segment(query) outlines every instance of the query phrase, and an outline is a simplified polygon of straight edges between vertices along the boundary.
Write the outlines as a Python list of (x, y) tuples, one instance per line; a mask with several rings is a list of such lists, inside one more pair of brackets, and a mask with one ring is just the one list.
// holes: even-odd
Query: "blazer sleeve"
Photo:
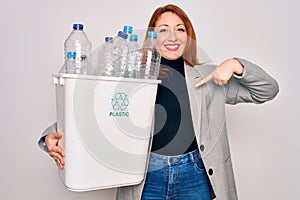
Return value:
[(45, 141), (45, 137), (50, 133), (58, 132), (57, 131), (57, 122), (55, 122), (55, 123), (51, 125), (46, 129), (43, 132), (39, 140), (38, 141), (38, 146), (43, 150), (46, 152), (48, 152), (48, 151)]
[(277, 81), (257, 65), (243, 59), (235, 58), (240, 62), (244, 68), (243, 74), (241, 76), (235, 75), (231, 78), (226, 86), (225, 85), (226, 91), (226, 104), (235, 104), (244, 102), (244, 103), (248, 102), (257, 103), (257, 104), (266, 102), (275, 98), (279, 91), (279, 86)]

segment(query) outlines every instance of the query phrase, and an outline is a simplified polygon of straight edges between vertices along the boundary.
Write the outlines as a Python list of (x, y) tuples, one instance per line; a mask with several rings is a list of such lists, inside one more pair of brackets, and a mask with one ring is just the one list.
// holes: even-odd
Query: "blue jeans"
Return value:
[(166, 200), (164, 199), (173, 200), (211, 200), (211, 193), (209, 181), (201, 157), (200, 159), (199, 151), (195, 149), (195, 151), (185, 154), (177, 156), (165, 156), (151, 153), (150, 157), (148, 170), (147, 174), (144, 188), (142, 196), (142, 200)]

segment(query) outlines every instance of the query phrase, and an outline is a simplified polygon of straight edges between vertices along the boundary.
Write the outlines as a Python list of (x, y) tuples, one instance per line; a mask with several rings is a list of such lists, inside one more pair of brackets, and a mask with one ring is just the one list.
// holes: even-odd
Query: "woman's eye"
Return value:
[(160, 29), (159, 32), (162, 33), (167, 32), (167, 29)]
[(177, 31), (181, 32), (185, 32), (185, 29), (181, 28), (178, 28)]

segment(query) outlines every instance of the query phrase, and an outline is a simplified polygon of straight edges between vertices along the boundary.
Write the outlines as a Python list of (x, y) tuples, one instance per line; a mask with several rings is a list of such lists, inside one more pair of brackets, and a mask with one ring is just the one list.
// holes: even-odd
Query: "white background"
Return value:
[(261, 105), (246, 104), (235, 106), (228, 106), (228, 127), (239, 197), (243, 200), (262, 200), (300, 199), (299, 185), (300, 173), (300, 139), (298, 123), (300, 111), (299, 104), (300, 100), (298, 80), (299, 76), (300, 30), (299, 24), (300, 14), (300, 4), (298, 0), (243, 0), (209, 0), (171, 1), (160, 0), (150, 1), (128, 0), (124, 1), (74, 0), (29, 0), (23, 1), (12, 0), (1, 2), (0, 13), (1, 36), (0, 41), (1, 60), (0, 97), (1, 107), (0, 130), (1, 135), (0, 144), (1, 159), (0, 172), (0, 199), (42, 199), (46, 200), (59, 199), (83, 199), (87, 200), (102, 199), (113, 199), (114, 190), (77, 193), (68, 191), (60, 181), (54, 161), (37, 147), (37, 142), (42, 131), (55, 120), (55, 96), (51, 75), (59, 70), (63, 62), (63, 42), (71, 31), (73, 22), (84, 22), (86, 32), (95, 48), (103, 42), (106, 35), (115, 34), (125, 24), (130, 24), (137, 28), (145, 28), (152, 13), (159, 6), (172, 2), (183, 8), (188, 14), (196, 30), (199, 44), (204, 47), (214, 62), (219, 63), (228, 57), (239, 57), (246, 58), (258, 64), (277, 79), (280, 85), (280, 93), (276, 99)]

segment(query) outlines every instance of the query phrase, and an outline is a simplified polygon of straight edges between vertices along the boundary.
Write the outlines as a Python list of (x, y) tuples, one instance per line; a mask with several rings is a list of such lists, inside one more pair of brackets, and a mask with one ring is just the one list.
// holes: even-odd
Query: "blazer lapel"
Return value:
[(195, 88), (194, 86), (198, 81), (202, 79), (202, 77), (200, 73), (194, 68), (190, 66), (185, 64), (185, 76), (186, 80), (189, 99), (191, 110), (192, 120), (198, 145), (199, 148), (200, 140), (200, 135), (201, 129), (200, 125), (201, 119), (201, 115), (200, 115), (202, 108), (202, 103), (198, 100), (201, 98), (202, 94), (202, 90), (199, 90), (199, 88)]

